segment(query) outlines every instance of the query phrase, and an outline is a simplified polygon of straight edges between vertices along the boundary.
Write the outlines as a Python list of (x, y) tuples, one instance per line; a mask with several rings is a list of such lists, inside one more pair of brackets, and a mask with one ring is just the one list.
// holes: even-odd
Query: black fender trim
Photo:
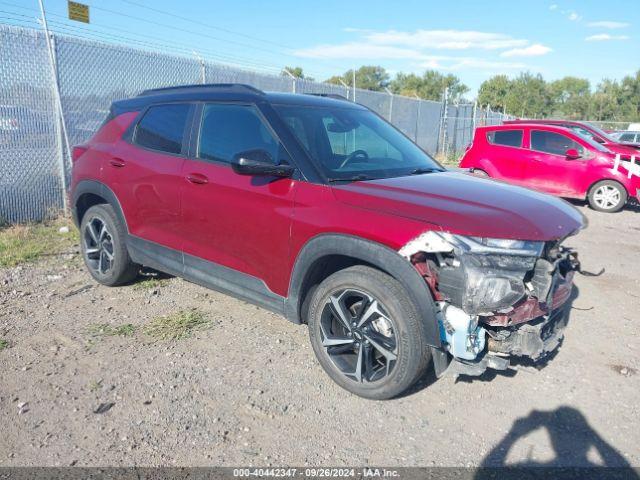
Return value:
[(287, 319), (295, 323), (302, 323), (301, 314), (301, 291), (304, 279), (308, 270), (315, 262), (323, 257), (333, 255), (339, 255), (351, 257), (369, 264), (391, 275), (402, 284), (417, 307), (423, 319), (427, 343), (433, 347), (440, 348), (441, 342), (438, 323), (436, 316), (436, 306), (426, 283), (412, 265), (396, 251), (382, 244), (353, 236), (341, 234), (321, 234), (311, 239), (303, 246), (296, 259), (290, 281), (289, 295), (285, 303), (285, 314)]
[(107, 186), (103, 183), (95, 180), (81, 180), (76, 186), (73, 192), (72, 205), (72, 215), (75, 226), (79, 228), (80, 224), (80, 219), (78, 218), (77, 203), (80, 197), (84, 194), (91, 193), (99, 196), (103, 198), (112, 206), (120, 220), (128, 232), (128, 226), (119, 201), (114, 192)]

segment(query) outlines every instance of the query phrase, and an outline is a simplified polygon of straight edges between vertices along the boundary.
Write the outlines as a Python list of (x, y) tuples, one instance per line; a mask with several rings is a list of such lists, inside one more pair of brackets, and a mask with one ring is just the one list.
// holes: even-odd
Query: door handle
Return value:
[(186, 179), (190, 182), (194, 184), (207, 184), (208, 182), (208, 178), (204, 175), (197, 173), (191, 173), (186, 176)]
[(125, 161), (119, 158), (111, 158), (109, 162), (111, 166), (118, 168), (121, 168), (125, 166)]

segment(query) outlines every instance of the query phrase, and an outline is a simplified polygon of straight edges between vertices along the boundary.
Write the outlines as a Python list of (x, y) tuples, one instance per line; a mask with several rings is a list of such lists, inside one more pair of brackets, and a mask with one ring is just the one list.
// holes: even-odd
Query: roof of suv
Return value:
[(271, 103), (307, 106), (338, 106), (344, 108), (365, 108), (338, 95), (322, 94), (297, 94), (273, 92), (264, 92), (252, 86), (241, 84), (200, 84), (194, 85), (174, 86), (143, 91), (139, 96), (114, 102), (114, 106), (120, 110), (135, 110), (143, 108), (152, 103), (182, 101), (204, 101), (211, 100), (259, 102), (264, 101)]

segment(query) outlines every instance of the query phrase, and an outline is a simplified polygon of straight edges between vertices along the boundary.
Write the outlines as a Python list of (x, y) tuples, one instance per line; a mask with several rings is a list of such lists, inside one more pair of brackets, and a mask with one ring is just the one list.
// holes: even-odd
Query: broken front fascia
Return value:
[[(537, 349), (511, 348), (525, 332), (519, 330), (518, 325), (543, 317), (552, 310), (558, 308), (568, 300), (572, 286), (573, 271), (578, 268), (574, 252), (558, 245), (547, 245), (542, 242), (467, 237), (441, 232), (429, 231), (406, 244), (398, 252), (410, 261), (426, 281), (439, 308), (438, 319), (443, 343), (454, 357), (468, 361), (474, 360), (484, 354), (485, 345), (497, 355), (524, 355), (535, 359), (548, 352), (552, 342), (536, 342)], [(561, 330), (555, 336), (561, 338)]]

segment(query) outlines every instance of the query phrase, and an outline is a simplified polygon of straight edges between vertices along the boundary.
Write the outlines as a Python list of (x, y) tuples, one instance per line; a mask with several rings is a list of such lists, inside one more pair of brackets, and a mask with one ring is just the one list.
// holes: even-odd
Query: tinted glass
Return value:
[(624, 133), (626, 134), (622, 134), (619, 138), (620, 141), (627, 142), (633, 142), (635, 138), (635, 135), (631, 133)]
[(226, 162), (230, 162), (236, 154), (249, 150), (259, 149), (267, 151), (275, 162), (278, 158), (279, 143), (264, 124), (255, 107), (243, 105), (225, 104), (207, 104), (204, 108), (200, 133), (198, 154), (199, 158)]
[(522, 147), (523, 130), (500, 130), (498, 131), (494, 131), (487, 133), (487, 138), (490, 143), (499, 145), (515, 147)]
[(181, 152), (182, 138), (188, 115), (190, 106), (187, 104), (173, 104), (171, 105), (163, 105), (150, 107), (136, 128), (135, 143), (148, 148), (177, 155)]
[(436, 162), (412, 142), (389, 124), (370, 111), (358, 108), (329, 106), (325, 107), (310, 107), (294, 105), (273, 105), (287, 125), (300, 124), (304, 126), (304, 132), (313, 132), (313, 135), (300, 136), (301, 128), (291, 128), (293, 133), (330, 180), (339, 180), (381, 178), (407, 175), (425, 170), (443, 170)]
[(565, 156), (567, 149), (575, 149), (582, 155), (584, 152), (584, 148), (578, 143), (566, 136), (554, 132), (533, 130), (531, 133), (531, 149), (552, 154)]

